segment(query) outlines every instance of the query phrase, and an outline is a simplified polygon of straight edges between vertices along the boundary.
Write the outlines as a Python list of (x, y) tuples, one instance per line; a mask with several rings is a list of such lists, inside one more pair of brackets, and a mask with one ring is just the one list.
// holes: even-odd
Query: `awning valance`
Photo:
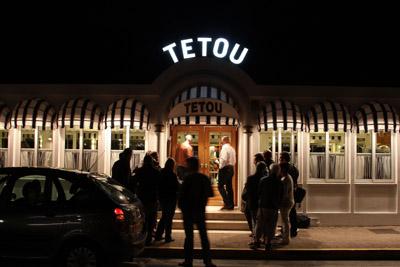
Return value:
[(304, 130), (304, 116), (298, 106), (291, 102), (283, 100), (276, 100), (274, 101), (268, 102), (264, 105), (263, 105), (258, 117), (259, 129), (267, 131), (270, 130), (278, 130), (279, 128), (285, 130), (291, 129), (292, 130)]
[(82, 129), (99, 129), (102, 121), (103, 114), (99, 106), (88, 99), (80, 98), (70, 100), (63, 104), (61, 108), (58, 113), (58, 125), (63, 128), (68, 126), (72, 128), (76, 127)]
[(109, 106), (107, 110), (105, 122), (107, 127), (114, 128), (116, 127), (123, 128), (126, 126), (132, 129), (148, 129), (149, 119), (149, 112), (147, 108), (142, 103), (138, 101), (133, 98), (124, 98), (126, 99), (121, 99), (113, 103)]
[(357, 131), (358, 132), (362, 131), (367, 132), (370, 130), (377, 132), (381, 130), (388, 132), (391, 131), (395, 131), (399, 129), (399, 116), (394, 108), (390, 105), (377, 102), (374, 101), (363, 105), (359, 108), (354, 117), (354, 125)]
[(39, 127), (43, 129), (48, 128), (52, 129), (55, 122), (56, 113), (54, 108), (46, 101), (42, 99), (38, 98), (31, 98), (33, 99), (24, 100), (19, 102), (14, 109), (12, 113), (11, 124), (14, 128), (20, 127), (25, 128), (34, 128)]
[(351, 116), (346, 106), (340, 103), (329, 101), (319, 103), (315, 104), (309, 111), (307, 115), (308, 119), (308, 127), (310, 131), (318, 132), (319, 131), (343, 131), (345, 132), (351, 130), (352, 122)]
[(238, 125), (239, 121), (239, 116), (237, 110), (237, 106), (231, 96), (221, 89), (211, 86), (195, 86), (183, 91), (176, 96), (171, 106), (169, 114), (169, 120), (170, 124), (175, 125), (187, 124), (188, 125), (198, 124), (205, 125)]
[(9, 128), (10, 118), (10, 110), (4, 103), (0, 102), (0, 130), (8, 129)]

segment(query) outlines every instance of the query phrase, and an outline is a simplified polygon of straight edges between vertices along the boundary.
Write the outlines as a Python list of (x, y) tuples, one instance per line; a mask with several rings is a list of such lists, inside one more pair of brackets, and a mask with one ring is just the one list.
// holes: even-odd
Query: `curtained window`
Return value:
[(391, 132), (385, 132), (381, 131), (377, 133), (371, 132), (357, 134), (357, 146), (356, 169), (356, 178), (360, 181), (377, 181), (390, 180), (392, 179), (391, 170), (391, 150), (392, 152)]
[(276, 131), (264, 131), (260, 132), (260, 151), (270, 150), (273, 154), (275, 163), (279, 161), (279, 153), (284, 152), (288, 152), (291, 157), (291, 161), (294, 165), (298, 166), (298, 158), (297, 154), (298, 148), (298, 132), (289, 130), (286, 131), (279, 129)]
[(8, 161), (8, 131), (6, 130), (0, 130), (0, 168), (6, 166)]
[(51, 130), (47, 129), (45, 130), (38, 130), (38, 148), (37, 165), (39, 166), (46, 167), (50, 167), (52, 166), (53, 142), (53, 131)]

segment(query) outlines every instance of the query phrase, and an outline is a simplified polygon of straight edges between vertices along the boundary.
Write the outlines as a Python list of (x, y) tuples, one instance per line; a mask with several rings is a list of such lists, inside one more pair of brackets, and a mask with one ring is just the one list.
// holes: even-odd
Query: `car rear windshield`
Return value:
[(107, 179), (97, 179), (98, 183), (103, 190), (109, 195), (114, 202), (122, 204), (126, 204), (133, 203), (136, 199), (135, 195), (130, 191), (128, 190), (118, 183), (110, 178), (105, 178)]

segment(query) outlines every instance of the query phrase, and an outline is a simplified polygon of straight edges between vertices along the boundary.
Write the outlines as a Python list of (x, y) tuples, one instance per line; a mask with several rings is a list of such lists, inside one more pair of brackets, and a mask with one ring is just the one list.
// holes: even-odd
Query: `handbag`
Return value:
[(297, 187), (294, 192), (294, 197), (295, 203), (301, 203), (303, 200), (306, 194), (306, 190), (304, 188), (298, 187)]

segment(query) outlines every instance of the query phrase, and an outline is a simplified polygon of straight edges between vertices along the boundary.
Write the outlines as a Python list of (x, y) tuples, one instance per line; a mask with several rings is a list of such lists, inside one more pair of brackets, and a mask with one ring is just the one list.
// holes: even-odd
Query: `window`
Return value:
[(33, 129), (27, 130), (23, 129), (21, 132), (21, 148), (25, 148), (32, 149), (34, 148), (34, 143), (35, 137), (34, 139), (35, 134), (35, 130)]
[(97, 150), (98, 148), (98, 132), (96, 131), (90, 131), (86, 130), (84, 131), (83, 132), (83, 149), (86, 150)]
[(345, 160), (346, 136), (345, 132), (338, 132), (331, 131), (327, 132), (314, 132), (310, 133), (310, 176), (309, 174), (310, 179), (345, 180), (346, 176), (345, 173), (346, 167)]
[(8, 148), (8, 131), (4, 130), (0, 130), (0, 168), (6, 166), (8, 159)]
[(264, 131), (260, 133), (260, 151), (270, 150), (273, 154), (275, 163), (279, 161), (279, 153), (284, 152), (288, 152), (291, 156), (291, 161), (294, 165), (298, 165), (297, 151), (298, 151), (297, 143), (298, 137), (298, 133), (294, 131), (288, 130), (286, 131), (279, 129), (276, 131)]
[(37, 166), (44, 166), (48, 167), (52, 166), (52, 158), (53, 138), (53, 134), (52, 130), (38, 130), (38, 151), (37, 162)]
[(80, 147), (80, 131), (71, 129), (72, 130), (66, 130), (65, 143), (65, 149), (79, 149)]
[(111, 138), (111, 150), (123, 150), (125, 147), (126, 133), (123, 129), (115, 128), (117, 129), (112, 129)]
[(356, 179), (360, 181), (383, 181), (392, 180), (391, 168), (392, 164), (391, 165), (392, 156), (391, 158), (392, 136), (391, 132), (385, 132), (381, 131), (377, 133), (371, 132), (357, 134), (357, 146), (356, 169)]

